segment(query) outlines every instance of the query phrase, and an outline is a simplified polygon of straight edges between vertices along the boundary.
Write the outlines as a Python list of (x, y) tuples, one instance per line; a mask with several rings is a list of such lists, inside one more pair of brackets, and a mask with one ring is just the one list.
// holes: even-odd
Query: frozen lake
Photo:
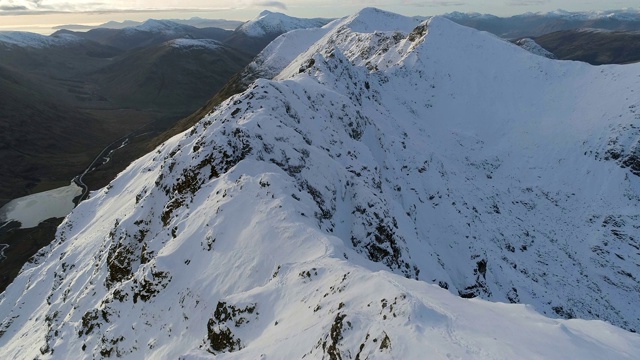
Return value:
[(64, 217), (70, 213), (75, 206), (73, 199), (82, 194), (82, 188), (72, 182), (69, 186), (59, 188), (26, 196), (12, 200), (0, 209), (0, 224), (9, 221), (19, 221), (21, 224), (21, 228), (31, 228), (36, 226), (41, 222), (47, 219), (57, 217)]

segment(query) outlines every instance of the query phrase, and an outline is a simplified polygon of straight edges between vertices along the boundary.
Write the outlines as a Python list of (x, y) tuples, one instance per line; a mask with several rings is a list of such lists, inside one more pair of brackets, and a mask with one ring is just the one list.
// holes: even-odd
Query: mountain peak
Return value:
[(420, 19), (412, 18), (372, 7), (368, 7), (361, 10), (355, 14), (346, 18), (344, 21), (348, 27), (354, 31), (359, 32), (384, 31), (409, 31), (418, 24), (420, 23)]
[(252, 37), (276, 36), (289, 31), (297, 29), (320, 27), (331, 21), (327, 19), (309, 19), (292, 17), (282, 13), (265, 10), (258, 17), (243, 24), (236, 30)]

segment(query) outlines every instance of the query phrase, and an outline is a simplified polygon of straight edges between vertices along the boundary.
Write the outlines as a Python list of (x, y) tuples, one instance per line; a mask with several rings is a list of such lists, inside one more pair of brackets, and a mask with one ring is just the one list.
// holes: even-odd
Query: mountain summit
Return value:
[(328, 23), (331, 20), (318, 18), (316, 19), (307, 19), (291, 17), (284, 14), (265, 10), (258, 15), (258, 17), (245, 23), (238, 28), (238, 31), (240, 31), (251, 37), (262, 37), (274, 34), (280, 35), (281, 34), (296, 29), (320, 27)]
[(290, 359), (439, 358), (638, 358), (640, 354), (640, 311), (635, 304), (640, 287), (636, 276), (640, 245), (635, 235), (640, 225), (640, 159), (635, 90), (640, 88), (639, 65), (594, 67), (580, 63), (556, 61), (538, 56), (489, 34), (466, 28), (437, 17), (422, 23), (371, 8), (316, 30), (292, 31), (265, 50), (295, 55), (287, 64), (284, 56), (268, 56), (273, 79), (257, 79), (244, 93), (231, 97), (189, 130), (174, 137), (133, 164), (106, 187), (78, 206), (59, 228), (54, 243), (33, 259), (0, 297), (0, 357), (243, 359)]

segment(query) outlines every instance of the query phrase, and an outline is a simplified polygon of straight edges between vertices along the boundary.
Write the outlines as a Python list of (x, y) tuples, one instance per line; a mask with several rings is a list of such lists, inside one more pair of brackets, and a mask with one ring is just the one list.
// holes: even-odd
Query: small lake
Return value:
[(73, 182), (68, 186), (59, 188), (26, 196), (12, 200), (0, 209), (0, 224), (12, 221), (20, 221), (22, 229), (35, 227), (41, 222), (50, 218), (59, 218), (67, 216), (73, 210), (75, 206), (73, 199), (81, 195), (84, 190)]

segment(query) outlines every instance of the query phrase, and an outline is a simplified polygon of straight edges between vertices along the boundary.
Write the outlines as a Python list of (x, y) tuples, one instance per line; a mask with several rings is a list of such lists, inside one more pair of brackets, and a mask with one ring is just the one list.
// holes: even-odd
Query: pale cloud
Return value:
[(0, 0), (0, 15), (65, 14), (78, 14), (83, 13), (92, 14), (160, 12), (186, 13), (203, 12), (226, 14), (236, 12), (251, 17), (261, 9), (267, 8), (290, 13), (294, 16), (309, 17), (319, 16), (328, 17), (338, 17), (353, 13), (363, 7), (371, 6), (401, 13), (413, 15), (417, 12), (423, 12), (429, 15), (451, 11), (489, 12), (497, 15), (512, 14), (522, 8), (550, 11), (559, 8), (565, 8), (572, 11), (589, 10), (614, 4), (620, 7), (637, 7), (637, 0), (611, 0), (614, 2), (575, 0), (410, 0), (233, 0), (68, 0)]
[(0, 14), (8, 15), (45, 13), (92, 12), (152, 11), (201, 10), (212, 10), (258, 8), (271, 8), (283, 11), (287, 11), (287, 4), (281, 1), (269, 0), (244, 0), (231, 2), (222, 0), (166, 0), (162, 1), (146, 0), (133, 1), (129, 0), (115, 0), (99, 2), (92, 0), (0, 0)]
[(45, 13), (58, 12), (67, 12), (84, 11), (102, 8), (106, 8), (107, 4), (101, 2), (87, 1), (82, 0), (73, 2), (54, 0), (0, 0), (0, 11), (18, 13), (29, 13), (31, 14), (41, 12)]
[[(355, 5), (364, 6), (374, 6), (372, 7), (381, 6), (399, 6), (422, 7), (439, 7), (456, 6), (465, 5), (469, 3), (465, 1), (455, 0), (350, 0), (345, 3), (351, 3)], [(334, 1), (334, 6), (337, 1)]]

